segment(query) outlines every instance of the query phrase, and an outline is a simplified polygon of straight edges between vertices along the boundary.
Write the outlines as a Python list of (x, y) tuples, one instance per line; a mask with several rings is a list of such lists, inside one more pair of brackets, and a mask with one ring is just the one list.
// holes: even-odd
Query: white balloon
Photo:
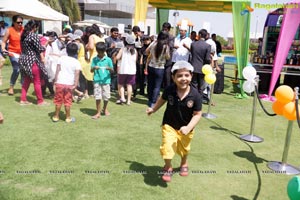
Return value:
[(252, 80), (256, 77), (257, 73), (255, 68), (251, 66), (246, 66), (243, 70), (243, 74), (244, 78), (246, 78), (248, 80)]
[(255, 83), (252, 81), (248, 81), (248, 80), (244, 82), (243, 85), (243, 90), (248, 93), (252, 93), (255, 89)]

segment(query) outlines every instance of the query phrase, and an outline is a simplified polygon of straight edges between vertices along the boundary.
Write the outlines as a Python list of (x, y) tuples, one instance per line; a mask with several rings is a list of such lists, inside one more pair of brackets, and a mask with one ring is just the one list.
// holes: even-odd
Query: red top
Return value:
[(24, 28), (22, 27), (20, 31), (17, 31), (14, 27), (10, 27), (8, 28), (9, 34), (9, 39), (8, 37), (9, 43), (8, 50), (15, 53), (21, 54), (21, 44), (20, 39), (21, 41), (21, 35), (23, 31)]

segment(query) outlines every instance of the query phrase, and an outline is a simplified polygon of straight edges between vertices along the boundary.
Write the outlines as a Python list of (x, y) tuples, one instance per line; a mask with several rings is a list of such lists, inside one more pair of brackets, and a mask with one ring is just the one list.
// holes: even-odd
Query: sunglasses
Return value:
[(17, 24), (22, 25), (24, 23), (22, 22), (16, 22)]

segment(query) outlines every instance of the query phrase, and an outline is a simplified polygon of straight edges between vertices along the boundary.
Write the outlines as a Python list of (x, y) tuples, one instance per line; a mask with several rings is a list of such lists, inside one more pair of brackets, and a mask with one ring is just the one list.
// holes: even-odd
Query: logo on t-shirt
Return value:
[(193, 100), (189, 100), (187, 103), (187, 107), (190, 108), (192, 108), (194, 104), (194, 101)]

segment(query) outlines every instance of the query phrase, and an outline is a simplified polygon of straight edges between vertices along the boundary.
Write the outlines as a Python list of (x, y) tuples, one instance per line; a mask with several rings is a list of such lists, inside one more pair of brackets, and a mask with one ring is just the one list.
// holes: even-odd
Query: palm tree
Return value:
[(41, 2), (49, 6), (57, 11), (69, 16), (70, 22), (71, 23), (75, 22), (80, 20), (81, 16), (80, 13), (80, 9), (77, 0), (38, 0)]

